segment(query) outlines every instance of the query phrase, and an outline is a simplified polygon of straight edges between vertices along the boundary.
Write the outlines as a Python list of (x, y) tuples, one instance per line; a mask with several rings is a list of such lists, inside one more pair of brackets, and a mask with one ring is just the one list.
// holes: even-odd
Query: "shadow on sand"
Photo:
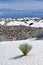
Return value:
[(25, 55), (21, 55), (19, 56), (15, 56), (17, 57), (9, 58), (12, 60), (21, 58)]

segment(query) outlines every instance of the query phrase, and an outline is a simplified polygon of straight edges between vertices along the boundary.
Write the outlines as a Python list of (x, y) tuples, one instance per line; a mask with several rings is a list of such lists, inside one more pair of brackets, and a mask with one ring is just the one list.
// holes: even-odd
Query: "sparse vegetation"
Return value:
[(21, 44), (19, 47), (20, 51), (21, 50), (24, 55), (27, 55), (28, 53), (32, 48), (32, 46), (27, 44)]
[(4, 36), (0, 35), (0, 41), (7, 41), (7, 38)]
[(36, 37), (37, 41), (39, 39), (43, 39), (43, 32), (39, 32)]

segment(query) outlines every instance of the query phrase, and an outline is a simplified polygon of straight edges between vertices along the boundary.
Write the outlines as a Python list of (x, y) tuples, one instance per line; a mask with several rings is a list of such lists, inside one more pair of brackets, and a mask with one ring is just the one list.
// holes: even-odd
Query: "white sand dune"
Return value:
[[(21, 25), (33, 27), (38, 27), (36, 28), (42, 27), (43, 29), (43, 19), (42, 19), (35, 17), (33, 18), (23, 18), (25, 19), (21, 18), (17, 19), (17, 21), (14, 17), (14, 19), (8, 18), (6, 20), (2, 18), (2, 21), (0, 21), (0, 25), (13, 26), (17, 26)], [(28, 25), (32, 23), (33, 23), (32, 25)], [(5, 22), (8, 21), (10, 22)], [(36, 20), (35, 21), (35, 19), (36, 19)], [(23, 22), (23, 20), (24, 20), (24, 21)], [(26, 20), (27, 20), (27, 21), (26, 22)]]
[[(0, 65), (43, 65), (43, 40), (39, 40), (27, 39), (27, 40), (13, 41), (4, 42), (0, 42)], [(20, 48), (18, 48), (20, 44), (22, 44), (23, 43), (27, 43), (32, 45), (33, 47), (31, 51), (29, 52), (27, 56), (21, 57), (18, 56), (22, 55), (22, 52), (18, 49)], [(20, 57), (19, 58), (15, 58), (18, 57)]]
[[(25, 22), (17, 21), (7, 23), (7, 26), (17, 26), (21, 25), (33, 27), (38, 27), (36, 28), (41, 27), (43, 28), (43, 20), (41, 20), (38, 22), (33, 20), (29, 20), (28, 22), (27, 20), (25, 24)], [(29, 25), (30, 23), (34, 23), (31, 25)]]
[(13, 26), (11, 25), (17, 26), (22, 25), (26, 25), (25, 22), (15, 21), (13, 22), (7, 23), (7, 26)]

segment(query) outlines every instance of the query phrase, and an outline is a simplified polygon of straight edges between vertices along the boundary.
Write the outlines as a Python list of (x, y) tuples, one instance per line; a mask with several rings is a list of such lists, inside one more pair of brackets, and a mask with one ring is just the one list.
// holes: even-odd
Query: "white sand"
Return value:
[[(0, 42), (0, 65), (43, 65), (43, 40), (36, 40), (36, 41), (32, 39), (33, 40), (26, 39), (28, 40), (15, 41), (8, 42), (10, 41), (6, 42)], [(32, 45), (33, 46), (32, 50), (28, 53), (28, 55), (20, 58), (16, 58), (15, 60), (15, 57), (22, 55), (22, 53), (19, 49), (18, 46), (22, 43), (27, 43)]]
[(12, 26), (12, 25), (16, 26), (23, 25), (27, 25), (23, 22), (18, 21), (15, 21), (7, 23), (7, 26)]
[(5, 21), (0, 21), (1, 26), (2, 25), (5, 25)]
[[(33, 19), (40, 19), (38, 18), (29, 18), (31, 19), (28, 18), (24, 18), (24, 19), (22, 18), (19, 19), (15, 20), (15, 19), (12, 21), (7, 22), (6, 25), (7, 26), (17, 26), (21, 25), (33, 27), (38, 27), (36, 28), (42, 27), (43, 29), (43, 19), (38, 21), (38, 22)], [(0, 25), (5, 25), (5, 20), (2, 19), (2, 21), (0, 21)], [(20, 22), (23, 20), (25, 20), (23, 19), (27, 20), (28, 19), (28, 21), (27, 21)], [(32, 25), (28, 25), (31, 23), (34, 23)], [(10, 20), (12, 20), (11, 18)], [(7, 18), (7, 20), (8, 20), (8, 19)], [(17, 22), (17, 20), (18, 20), (18, 21)]]
[(30, 23), (32, 23), (34, 24), (30, 26), (33, 27), (43, 27), (43, 20), (40, 20), (39, 22), (32, 20), (28, 20), (30, 21), (26, 21), (27, 23), (19, 21), (15, 21), (7, 23), (7, 26), (19, 26), (20, 25), (29, 26)]

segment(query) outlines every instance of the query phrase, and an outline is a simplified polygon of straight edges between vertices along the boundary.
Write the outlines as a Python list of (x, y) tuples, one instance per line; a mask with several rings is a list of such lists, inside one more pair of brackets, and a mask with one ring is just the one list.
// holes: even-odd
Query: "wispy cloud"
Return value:
[(18, 2), (14, 3), (16, 2), (3, 3), (0, 3), (0, 9), (8, 9), (21, 10), (33, 10), (40, 9), (41, 10), (42, 9), (43, 11), (43, 7), (41, 6), (43, 6), (43, 2), (31, 1), (25, 1), (21, 2), (20, 3)]
[(19, 3), (19, 2), (14, 3), (16, 2), (3, 3), (0, 3), (0, 9), (7, 9), (20, 10), (31, 10), (42, 9), (43, 11), (43, 7), (41, 6), (43, 6), (43, 2), (31, 1), (23, 1)]

